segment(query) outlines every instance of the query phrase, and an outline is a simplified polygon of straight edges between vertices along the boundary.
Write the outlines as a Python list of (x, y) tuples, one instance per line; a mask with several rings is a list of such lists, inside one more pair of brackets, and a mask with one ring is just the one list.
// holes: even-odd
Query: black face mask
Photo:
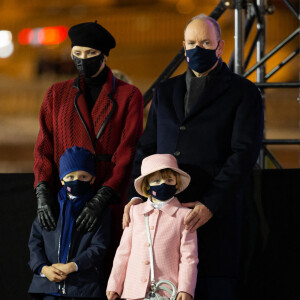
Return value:
[(188, 64), (189, 67), (193, 70), (199, 73), (202, 73), (208, 70), (213, 67), (216, 62), (217, 62), (218, 58), (216, 55), (216, 51), (219, 45), (219, 41), (216, 49), (205, 49), (197, 45), (196, 47), (192, 49), (186, 50), (186, 60)]
[(67, 192), (74, 196), (81, 196), (85, 194), (90, 190), (92, 186), (90, 181), (87, 181), (75, 180), (73, 181), (64, 181), (66, 188)]
[(104, 56), (102, 52), (101, 54), (90, 58), (83, 59), (79, 58), (74, 55), (73, 54), (73, 58), (75, 66), (80, 74), (87, 78), (90, 78), (98, 72), (103, 62), (104, 58)]
[(149, 186), (149, 194), (151, 195), (158, 200), (163, 201), (165, 201), (169, 199), (174, 196), (177, 190), (176, 185), (169, 185), (164, 183), (159, 185), (153, 186)]

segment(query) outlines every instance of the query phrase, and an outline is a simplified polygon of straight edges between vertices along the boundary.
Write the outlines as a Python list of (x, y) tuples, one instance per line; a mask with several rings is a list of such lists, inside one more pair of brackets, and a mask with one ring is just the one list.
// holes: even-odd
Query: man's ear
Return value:
[(183, 41), (184, 54), (186, 57), (186, 50), (185, 41)]
[(64, 181), (62, 180), (61, 179), (61, 184), (64, 185), (65, 185)]
[(218, 50), (217, 48), (216, 54), (219, 59), (223, 53), (223, 49), (224, 49), (225, 42), (224, 40), (220, 40)]

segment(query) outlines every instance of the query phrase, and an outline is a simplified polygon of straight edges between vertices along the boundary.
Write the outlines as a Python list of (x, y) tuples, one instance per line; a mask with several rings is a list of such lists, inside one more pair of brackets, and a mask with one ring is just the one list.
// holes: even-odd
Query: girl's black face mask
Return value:
[(74, 196), (81, 196), (85, 194), (91, 189), (92, 185), (91, 184), (90, 185), (91, 181), (87, 181), (76, 180), (72, 181), (64, 181), (64, 183), (66, 187), (67, 192)]
[(103, 62), (104, 58), (104, 57), (103, 53), (102, 53), (98, 55), (90, 58), (82, 59), (74, 55), (72, 55), (74, 62), (75, 66), (79, 73), (83, 75), (86, 78), (90, 78), (98, 72)]
[(149, 194), (158, 200), (163, 201), (165, 201), (169, 199), (174, 196), (177, 190), (176, 185), (169, 185), (164, 183), (159, 185), (153, 186), (149, 186)]

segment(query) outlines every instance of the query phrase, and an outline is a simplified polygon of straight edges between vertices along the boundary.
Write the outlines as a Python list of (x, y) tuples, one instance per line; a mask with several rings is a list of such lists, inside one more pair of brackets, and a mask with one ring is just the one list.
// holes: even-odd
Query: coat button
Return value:
[(146, 248), (147, 247), (150, 247), (150, 243), (146, 242), (148, 243), (145, 243)]
[(147, 279), (145, 278), (142, 279), (143, 282), (147, 282)]
[(180, 125), (180, 130), (182, 131), (186, 130), (186, 126), (182, 125), (181, 127)]
[(175, 151), (174, 154), (175, 156), (179, 156), (180, 155), (180, 151)]
[(159, 212), (156, 208), (154, 211), (155, 214), (158, 214)]
[(151, 263), (148, 261), (143, 262), (146, 264), (144, 265), (149, 265)]
[(153, 230), (154, 230), (154, 226), (151, 226), (150, 229)]

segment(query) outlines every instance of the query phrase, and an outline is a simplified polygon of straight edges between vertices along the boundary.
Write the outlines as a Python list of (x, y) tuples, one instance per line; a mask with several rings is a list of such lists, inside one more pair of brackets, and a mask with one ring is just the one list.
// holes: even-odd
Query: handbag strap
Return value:
[(155, 287), (155, 281), (154, 270), (153, 253), (151, 237), (150, 233), (149, 224), (149, 219), (148, 214), (145, 214), (145, 219), (146, 227), (147, 237), (149, 245), (149, 256), (150, 260), (151, 278), (151, 290), (154, 283), (154, 289)]
[[(157, 283), (155, 281), (154, 270), (154, 266), (153, 251), (151, 238), (149, 226), (149, 218), (148, 214), (144, 214), (145, 218), (147, 237), (149, 245), (149, 256), (150, 260), (151, 278), (151, 289), (152, 297), (155, 297), (155, 294), (156, 290), (163, 290), (167, 291), (170, 295), (170, 300), (175, 300), (177, 295), (177, 289), (175, 285), (170, 281), (166, 280), (162, 280)], [(172, 290), (162, 285), (160, 284), (167, 284), (172, 287)]]

